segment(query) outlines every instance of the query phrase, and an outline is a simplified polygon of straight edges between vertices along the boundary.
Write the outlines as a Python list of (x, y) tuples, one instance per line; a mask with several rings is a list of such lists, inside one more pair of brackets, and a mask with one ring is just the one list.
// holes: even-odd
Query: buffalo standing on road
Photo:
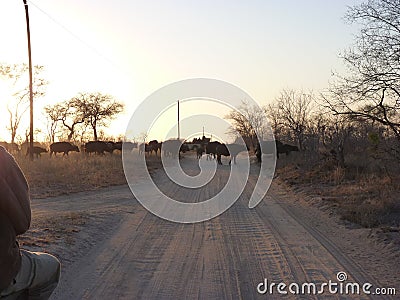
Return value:
[(246, 146), (247, 145), (236, 144), (232, 144), (224, 145), (226, 144), (221, 144), (216, 147), (216, 151), (217, 159), (218, 164), (222, 165), (221, 156), (230, 156), (231, 158), (229, 162), (230, 165), (232, 160), (235, 165), (236, 163), (236, 158), (239, 153), (248, 150)]
[(221, 143), (217, 141), (212, 141), (214, 142), (209, 142), (206, 146), (207, 161), (212, 155), (214, 159), (216, 156), (216, 150), (217, 146), (222, 145)]
[(160, 151), (160, 156), (161, 154), (161, 145), (163, 145), (156, 140), (153, 140), (149, 142), (147, 146), (146, 144), (146, 152), (149, 152), (151, 154), (153, 151), (157, 156), (157, 152)]
[(164, 157), (172, 157), (174, 158), (178, 156), (180, 157), (180, 152), (186, 153), (184, 152), (188, 151), (188, 149), (187, 145), (183, 144), (182, 140), (175, 139), (171, 139), (171, 140), (164, 141), (161, 145), (161, 149), (163, 153)]
[(57, 153), (63, 153), (63, 156), (67, 155), (68, 157), (69, 152), (73, 151), (78, 152), (80, 152), (78, 147), (68, 142), (55, 142), (50, 145), (50, 158), (54, 152), (55, 157)]
[(196, 149), (197, 157), (198, 159), (202, 159), (201, 158), (204, 152), (204, 147), (200, 147)]

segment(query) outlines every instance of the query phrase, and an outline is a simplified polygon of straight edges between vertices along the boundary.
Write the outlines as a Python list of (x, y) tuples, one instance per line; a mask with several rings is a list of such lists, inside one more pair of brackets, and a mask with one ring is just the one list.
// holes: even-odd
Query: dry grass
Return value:
[[(72, 153), (67, 157), (58, 156), (50, 158), (48, 154), (44, 154), (38, 159), (31, 161), (25, 156), (15, 157), (28, 180), (30, 186), (32, 198), (43, 198), (73, 193), (82, 191), (93, 190), (103, 187), (126, 184), (126, 179), (123, 170), (121, 155), (120, 152), (111, 155), (107, 153), (104, 155), (85, 155), (81, 153)], [(160, 161), (159, 157), (152, 156), (147, 159), (148, 168), (150, 172), (160, 167)]]
[(73, 153), (66, 157), (59, 156), (50, 158), (49, 155), (42, 155), (41, 158), (31, 161), (24, 156), (16, 158), (29, 183), (31, 191), (32, 198), (41, 198), (66, 194), (82, 191), (95, 189), (107, 186), (125, 184), (126, 182), (123, 171), (121, 156), (116, 154), (110, 155), (98, 156), (94, 155), (90, 156), (83, 155), (80, 153)]
[(340, 215), (342, 219), (358, 224), (364, 227), (388, 227), (392, 228), (400, 226), (400, 176), (395, 174), (389, 174), (376, 167), (376, 163), (369, 163), (368, 161), (350, 160), (346, 168), (341, 168), (331, 161), (317, 160), (300, 153), (298, 154), (280, 158), (277, 164), (277, 172), (281, 179), (293, 186), (301, 189), (311, 196), (317, 196), (332, 209), (332, 208)]

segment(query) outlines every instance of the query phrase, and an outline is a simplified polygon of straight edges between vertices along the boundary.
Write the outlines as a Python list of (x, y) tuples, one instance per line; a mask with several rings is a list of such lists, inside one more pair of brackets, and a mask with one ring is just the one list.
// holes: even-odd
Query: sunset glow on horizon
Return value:
[[(313, 0), (300, 2), (294, 1), (262, 1), (240, 2), (206, 1), (198, 2), (176, 1), (122, 1), (35, 0), (28, 1), (30, 14), (33, 65), (44, 65), (43, 78), (49, 82), (45, 96), (35, 100), (35, 129), (42, 130), (41, 139), (46, 133), (46, 122), (43, 113), (43, 106), (67, 100), (82, 92), (99, 92), (112, 95), (116, 100), (125, 104), (125, 110), (103, 130), (109, 135), (118, 136), (124, 134), (128, 122), (139, 103), (156, 90), (170, 83), (189, 78), (214, 78), (229, 82), (245, 90), (261, 105), (271, 102), (285, 88), (320, 91), (328, 86), (332, 70), (344, 70), (338, 54), (351, 45), (355, 28), (344, 23), (342, 18), (348, 7), (361, 1), (323, 1)], [(26, 24), (22, 1), (3, 0), (0, 5), (0, 21), (2, 42), (0, 63), (11, 64), (27, 62)], [(9, 141), (7, 103), (12, 99), (9, 82), (0, 78), (0, 109), (3, 113), (0, 122), (0, 140)], [(17, 134), (24, 140), (29, 116), (27, 112)], [(156, 128), (153, 137), (162, 136)], [(203, 125), (198, 125), (200, 132)]]

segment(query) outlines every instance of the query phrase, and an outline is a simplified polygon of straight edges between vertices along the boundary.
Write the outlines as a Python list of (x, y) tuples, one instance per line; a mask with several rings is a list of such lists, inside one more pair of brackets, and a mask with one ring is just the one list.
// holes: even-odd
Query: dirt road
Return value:
[[(315, 283), (319, 290), (322, 283), (339, 282), (336, 277), (338, 272), (345, 272), (348, 277), (343, 283), (353, 282), (361, 284), (368, 282), (374, 286), (369, 291), (374, 292), (376, 287), (396, 287), (399, 293), (398, 261), (377, 255), (376, 248), (363, 238), (364, 231), (352, 231), (339, 225), (316, 209), (304, 206), (276, 180), (261, 204), (254, 209), (248, 209), (248, 202), (254, 175), (249, 185), (236, 203), (222, 215), (209, 221), (195, 224), (179, 224), (163, 220), (146, 211), (133, 197), (127, 186), (114, 187), (93, 192), (79, 193), (74, 195), (33, 201), (34, 218), (42, 218), (48, 215), (63, 212), (83, 212), (90, 216), (102, 216), (94, 225), (90, 225), (90, 217), (78, 234), (79, 241), (71, 246), (71, 251), (61, 251), (60, 256), (72, 256), (62, 259), (64, 266), (61, 282), (52, 299), (267, 299), (280, 299), (283, 295), (279, 294), (276, 286), (262, 296), (256, 289), (266, 279), (270, 283), (297, 283), (300, 287), (304, 283)], [(217, 191), (224, 183), (229, 170), (229, 166), (220, 166), (217, 171), (215, 180), (201, 191), (194, 191), (191, 197), (197, 201), (201, 201)], [(341, 294), (330, 295), (327, 286), (323, 295), (291, 295), (287, 286), (285, 299), (318, 299), (326, 296), (339, 299), (350, 297)], [(153, 177), (165, 192), (179, 195), (179, 187), (173, 186), (161, 171)], [(196, 161), (192, 158), (184, 158), (182, 167), (189, 173), (196, 170)], [(357, 299), (369, 299), (367, 295), (355, 295)]]

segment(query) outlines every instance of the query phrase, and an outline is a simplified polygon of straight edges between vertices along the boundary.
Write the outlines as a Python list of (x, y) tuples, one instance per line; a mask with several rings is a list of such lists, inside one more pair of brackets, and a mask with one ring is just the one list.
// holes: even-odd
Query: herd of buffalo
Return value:
[[(153, 140), (148, 143), (143, 143), (139, 145), (137, 143), (125, 142), (125, 149), (131, 149), (138, 148), (139, 155), (148, 154), (156, 154), (163, 152), (164, 156), (176, 156), (178, 153), (192, 150), (197, 153), (197, 158), (200, 159), (205, 152), (207, 159), (216, 159), (218, 163), (222, 165), (221, 156), (230, 156), (229, 165), (232, 161), (236, 164), (236, 158), (239, 153), (245, 151), (249, 151), (249, 146), (238, 144), (225, 144), (215, 141), (204, 143), (183, 143), (178, 140), (169, 140), (162, 142)], [(122, 151), (123, 141), (116, 142), (108, 141), (89, 141), (79, 147), (69, 142), (56, 142), (51, 144), (48, 151), (43, 146), (35, 145), (33, 148), (33, 153), (36, 157), (40, 157), (42, 153), (50, 152), (50, 157), (54, 154), (61, 153), (68, 156), (69, 152), (82, 152), (88, 154), (94, 153), (95, 154), (104, 155), (105, 152), (112, 153), (117, 150)], [(276, 146), (276, 154), (279, 159), (279, 154), (285, 153), (287, 155), (293, 151), (299, 151), (298, 147), (289, 144), (285, 144), (277, 140), (274, 142), (263, 142), (261, 147), (259, 143), (256, 147), (255, 152), (258, 161), (261, 161), (262, 154), (272, 151), (271, 145)], [(19, 145), (12, 143), (0, 142), (0, 145), (5, 147), (10, 152), (20, 151)], [(29, 146), (26, 149), (26, 156), (30, 151)]]
[[(50, 144), (49, 150), (40, 145), (33, 145), (33, 154), (37, 157), (41, 156), (42, 153), (50, 152), (50, 158), (53, 154), (56, 156), (58, 152), (64, 155), (68, 155), (70, 151), (71, 152), (83, 152), (89, 154), (93, 153), (100, 154), (105, 154), (105, 152), (112, 153), (116, 150), (122, 151), (122, 142), (102, 141), (90, 141), (81, 145), (81, 148), (69, 142), (57, 142)], [(30, 149), (25, 142), (20, 148), (16, 143), (11, 143), (1, 142), (0, 145), (6, 148), (9, 152), (14, 153), (19, 153), (22, 149), (26, 149), (25, 154), (28, 155), (30, 151)]]
[[(241, 152), (250, 150), (248, 146), (240, 144), (225, 144), (215, 141), (204, 143), (182, 143), (178, 140), (170, 140), (163, 142), (158, 142), (157, 140), (153, 140), (148, 143), (139, 145), (139, 154), (148, 153), (157, 155), (157, 153), (163, 151), (164, 156), (170, 156), (176, 153), (185, 152), (191, 150), (195, 150), (197, 154), (197, 158), (200, 159), (204, 153), (207, 154), (207, 159), (217, 159), (218, 164), (222, 164), (221, 157), (224, 156), (230, 156), (229, 165), (232, 161), (236, 164), (236, 157)], [(267, 143), (272, 143), (276, 148), (276, 154), (279, 159), (279, 154), (284, 154), (289, 155), (290, 152), (299, 151), (299, 147), (292, 145), (283, 143), (277, 140), (270, 142), (263, 142), (262, 146), (258, 143), (255, 150), (256, 157), (260, 163), (262, 155), (263, 154), (273, 153), (269, 144)]]

